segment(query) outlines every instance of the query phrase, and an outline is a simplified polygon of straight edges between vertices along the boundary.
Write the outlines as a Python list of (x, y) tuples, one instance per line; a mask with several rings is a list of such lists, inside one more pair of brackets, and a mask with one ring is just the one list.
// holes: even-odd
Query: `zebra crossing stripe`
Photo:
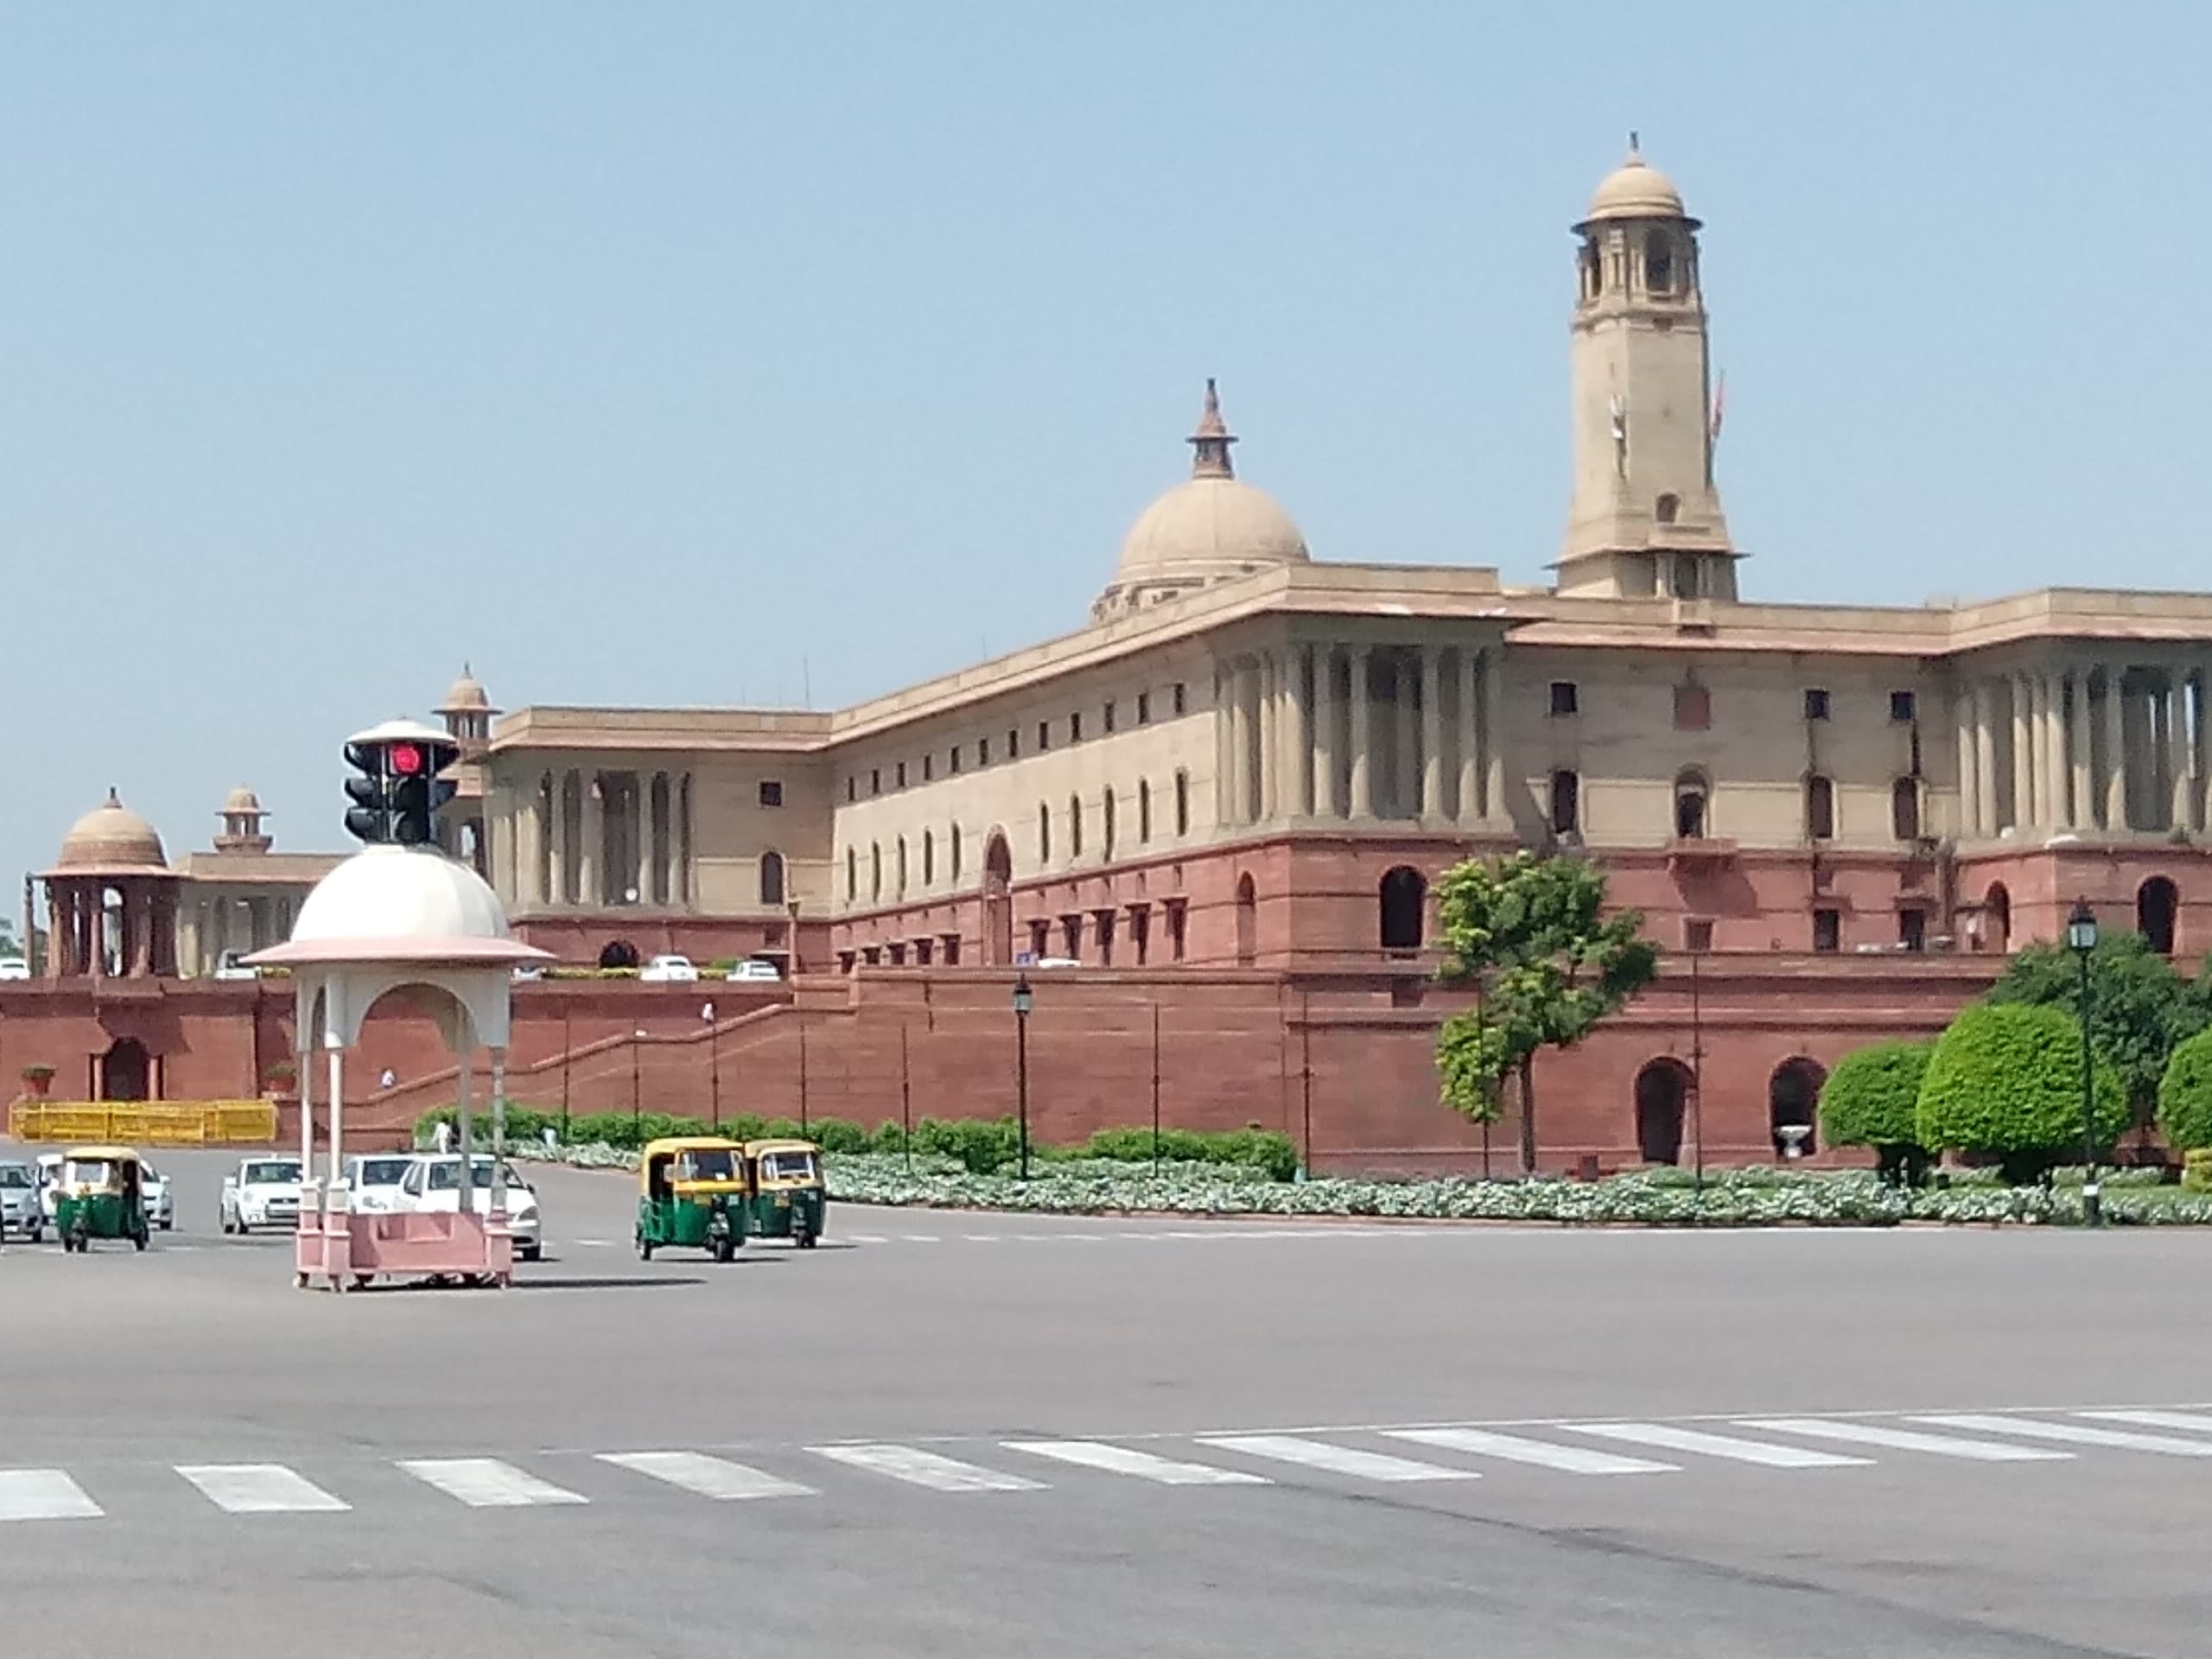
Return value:
[(520, 1507), (559, 1504), (582, 1504), (589, 1501), (582, 1496), (542, 1480), (507, 1463), (494, 1459), (406, 1459), (397, 1464), (401, 1470), (473, 1508)]
[(99, 1517), (105, 1512), (67, 1472), (55, 1469), (0, 1470), (0, 1522)]
[(1201, 1444), (1349, 1477), (1387, 1482), (1406, 1482), (1478, 1478), (1478, 1471), (1334, 1445), (1299, 1436), (1262, 1434), (1202, 1437)]
[(2006, 1462), (2070, 1459), (2075, 1454), (2050, 1448), (1938, 1435), (1913, 1430), (1821, 1419), (1782, 1418), (1739, 1421), (1738, 1427), (1981, 1461)]
[(1756, 1441), (1662, 1424), (1625, 1422), (1617, 1423), (1561, 1425), (1572, 1431), (1674, 1451), (1774, 1467), (1799, 1469), (1869, 1465), (1872, 1459)]
[(2131, 1424), (2147, 1427), (2189, 1431), (2212, 1432), (2212, 1415), (2183, 1411), (2152, 1410), (2102, 1410), (2085, 1412), (2078, 1414), (2102, 1421)]
[(810, 1451), (823, 1458), (906, 1483), (946, 1492), (1001, 1491), (1046, 1490), (1044, 1484), (983, 1468), (933, 1452), (892, 1444), (860, 1444), (809, 1447)]
[(1083, 1466), (1173, 1485), (1272, 1484), (1266, 1478), (1243, 1471), (1168, 1459), (1109, 1442), (1084, 1440), (1004, 1441), (1007, 1448)]
[(2212, 1457), (2212, 1440), (2194, 1440), (2158, 1434), (2136, 1433), (2068, 1423), (2052, 1423), (2031, 1419), (1980, 1414), (1922, 1415), (1913, 1420), (1937, 1427), (2094, 1446), (2175, 1456)]
[(272, 1463), (203, 1465), (175, 1465), (175, 1472), (200, 1491), (215, 1506), (232, 1513), (334, 1512), (347, 1510), (351, 1506), (284, 1465)]
[(692, 1452), (671, 1451), (598, 1454), (598, 1460), (658, 1479), (709, 1499), (728, 1501), (814, 1495), (816, 1490), (739, 1464)]
[(1461, 1428), (1388, 1431), (1390, 1438), (1580, 1474), (1605, 1475), (1680, 1471), (1678, 1465), (1570, 1446), (1563, 1446), (1481, 1430)]

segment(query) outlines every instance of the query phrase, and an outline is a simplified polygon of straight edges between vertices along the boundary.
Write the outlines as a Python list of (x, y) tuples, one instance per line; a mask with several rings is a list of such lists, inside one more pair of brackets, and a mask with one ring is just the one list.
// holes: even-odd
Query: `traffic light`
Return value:
[(356, 804), (345, 816), (348, 832), (369, 844), (431, 845), (435, 843), (435, 813), (454, 798), (457, 785), (438, 776), (459, 759), (460, 748), (449, 737), (408, 721), (394, 721), (354, 736), (345, 747), (345, 760), (359, 775), (346, 780), (346, 793)]

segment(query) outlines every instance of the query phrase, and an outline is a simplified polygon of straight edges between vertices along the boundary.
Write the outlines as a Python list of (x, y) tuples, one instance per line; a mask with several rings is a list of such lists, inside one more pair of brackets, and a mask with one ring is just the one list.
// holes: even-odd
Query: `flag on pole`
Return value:
[(1726, 385), (1725, 369), (1719, 378), (1710, 414), (1709, 425), (1709, 439), (1716, 442), (1721, 432), (1725, 412)]

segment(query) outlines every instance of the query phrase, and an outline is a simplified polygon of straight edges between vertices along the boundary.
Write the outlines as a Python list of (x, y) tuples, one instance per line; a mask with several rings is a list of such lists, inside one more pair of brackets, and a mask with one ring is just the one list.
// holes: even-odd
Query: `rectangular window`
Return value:
[(926, 752), (922, 759), (922, 779), (924, 782), (931, 781), (933, 775), (933, 752)]
[(1580, 799), (1579, 775), (1572, 771), (1562, 770), (1554, 773), (1551, 781), (1550, 812), (1552, 829), (1555, 834), (1563, 836), (1579, 834)]
[(906, 762), (902, 761), (895, 764), (895, 787), (904, 789), (907, 784), (907, 766)]
[(1685, 948), (1693, 952), (1707, 952), (1713, 947), (1713, 924), (1710, 919), (1698, 918), (1686, 918), (1684, 925)]
[(1840, 912), (1835, 908), (1823, 907), (1813, 911), (1813, 950), (1821, 953), (1839, 952), (1840, 946)]
[(1711, 701), (1709, 690), (1702, 686), (1683, 685), (1673, 689), (1674, 727), (1679, 730), (1704, 730), (1709, 728), (1711, 722)]
[(857, 785), (856, 775), (849, 774), (847, 781), (846, 798), (849, 803), (856, 800)]
[(1174, 683), (1172, 688), (1172, 712), (1179, 717), (1186, 713), (1186, 690), (1185, 683)]
[(1082, 741), (1082, 716), (1080, 712), (1071, 713), (1069, 718), (1069, 739), (1071, 743)]
[(1830, 716), (1830, 704), (1829, 693), (1826, 689), (1808, 688), (1803, 691), (1804, 718), (1808, 721), (1827, 721)]
[(1908, 952), (1920, 952), (1925, 950), (1926, 913), (1924, 910), (1916, 907), (1901, 910), (1898, 913), (1898, 942)]
[(1007, 757), (1009, 761), (1018, 759), (1020, 754), (1019, 734), (1018, 728), (1010, 728), (1007, 734)]
[(991, 763), (990, 748), (990, 740), (986, 737), (978, 740), (978, 766), (988, 766)]
[(1037, 727), (1036, 747), (1038, 753), (1048, 752), (1050, 745), (1050, 726), (1048, 721), (1039, 721)]
[(958, 935), (949, 934), (943, 937), (942, 944), (942, 962), (948, 967), (959, 965), (961, 940)]
[(1579, 695), (1576, 682), (1557, 681), (1549, 684), (1549, 714), (1554, 716), (1571, 716), (1579, 713)]
[(1149, 723), (1150, 715), (1149, 692), (1140, 692), (1136, 699), (1135, 717), (1137, 725), (1142, 726)]
[(1910, 690), (1893, 690), (1890, 696), (1891, 721), (1899, 722), (1909, 722), (1916, 719), (1916, 694)]
[(1116, 703), (1112, 700), (1108, 700), (1103, 705), (1102, 712), (1102, 730), (1107, 734), (1112, 734), (1116, 729)]
[(880, 796), (881, 790), (881, 772), (880, 767), (871, 769), (871, 797)]
[(950, 748), (948, 755), (948, 775), (958, 775), (962, 769), (962, 746), (955, 745)]
[(759, 805), (765, 808), (780, 808), (784, 804), (782, 783), (779, 780), (762, 780), (759, 783), (758, 791)]

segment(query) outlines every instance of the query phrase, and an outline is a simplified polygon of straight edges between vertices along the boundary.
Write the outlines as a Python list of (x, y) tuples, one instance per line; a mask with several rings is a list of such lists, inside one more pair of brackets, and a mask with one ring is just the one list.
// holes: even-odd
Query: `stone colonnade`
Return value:
[[(49, 928), (48, 975), (54, 977), (173, 976), (177, 973), (175, 883), (159, 879), (56, 878), (48, 882)], [(111, 909), (108, 902), (111, 895), (118, 901)]]
[(522, 906), (643, 906), (689, 907), (695, 902), (693, 780), (690, 773), (572, 768), (545, 772), (530, 796), (501, 802), (489, 817), (495, 884), (504, 901)]
[(2050, 832), (2203, 831), (2208, 824), (2207, 693), (2212, 666), (2143, 665), (2113, 658), (1977, 676), (1962, 682), (1957, 704), (1961, 831), (1967, 838), (1991, 838), (2007, 830)]
[(1504, 817), (1501, 657), (1500, 646), (1299, 644), (1261, 648), (1225, 662), (1217, 705), (1217, 817), (1230, 828), (1278, 819), (1402, 819), (1468, 825)]

